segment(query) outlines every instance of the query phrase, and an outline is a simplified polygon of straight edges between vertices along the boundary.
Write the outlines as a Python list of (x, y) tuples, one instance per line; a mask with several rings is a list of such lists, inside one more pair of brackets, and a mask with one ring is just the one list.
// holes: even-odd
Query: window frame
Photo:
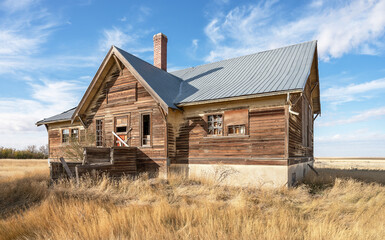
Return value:
[[(129, 132), (131, 124), (131, 114), (129, 113), (125, 114), (114, 115), (114, 124), (113, 128), (115, 133), (119, 136), (122, 137), (120, 136), (124, 135), (125, 139), (122, 139), (128, 144), (129, 144), (128, 139), (129, 141)], [(126, 118), (126, 125), (122, 124), (118, 124), (117, 121), (120, 118)], [(116, 146), (123, 146), (117, 143), (121, 141), (119, 141), (116, 136), (113, 136), (114, 141), (113, 145)], [(122, 131), (118, 132), (116, 129), (120, 127), (126, 127), (126, 131)]]
[[(104, 141), (103, 142), (104, 138), (103, 136), (104, 124), (104, 119), (95, 119), (95, 136), (96, 146), (99, 147), (103, 147)], [(101, 122), (100, 127), (100, 129), (98, 129), (98, 124), (99, 120)], [(100, 140), (99, 142), (99, 138), (100, 136)]]
[[(246, 125), (244, 124), (239, 124), (235, 125), (227, 125), (227, 135), (230, 136), (235, 136), (246, 135)], [(242, 128), (243, 126), (243, 132), (242, 134), (240, 130), (240, 132), (241, 133), (235, 133), (235, 132), (234, 130), (234, 133), (230, 133), (229, 128), (231, 127), (235, 130), (235, 127), (240, 127), (241, 130), (241, 126)]]
[[(153, 144), (152, 143), (153, 136), (152, 125), (152, 112), (144, 112), (140, 114), (140, 146), (143, 147), (152, 147)], [(150, 135), (149, 139), (148, 144), (144, 145), (143, 143), (144, 137), (143, 131), (144, 133), (143, 117), (146, 115), (150, 116), (149, 117), (149, 137)]]
[[(71, 128), (70, 131), (70, 140), (73, 141), (74, 141), (74, 140), (78, 142), (79, 140), (80, 131), (79, 128)], [(77, 135), (75, 139), (73, 136), (73, 131), (76, 130), (77, 130)]]
[[(224, 136), (224, 113), (220, 112), (222, 113), (211, 113), (206, 115), (207, 130), (206, 133), (207, 136), (214, 137)], [(221, 127), (218, 126), (216, 127), (213, 126), (213, 130), (214, 133), (216, 128), (221, 130), (221, 133), (219, 134), (210, 133), (210, 122), (214, 123), (211, 125), (214, 125), (215, 122), (217, 123), (221, 123)], [(221, 121), (219, 122), (220, 121), (210, 121), (210, 117), (214, 117), (215, 116), (221, 116)]]
[[(70, 129), (68, 128), (63, 128), (65, 129), (61, 129), (61, 143), (64, 144), (68, 143), (70, 139)], [(68, 133), (66, 134), (67, 136), (65, 139), (64, 135), (65, 137), (64, 131), (66, 131), (67, 129)]]

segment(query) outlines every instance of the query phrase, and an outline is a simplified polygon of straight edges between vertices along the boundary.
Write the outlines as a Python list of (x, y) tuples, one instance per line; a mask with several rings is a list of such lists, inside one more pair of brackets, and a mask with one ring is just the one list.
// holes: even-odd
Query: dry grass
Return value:
[(36, 172), (49, 174), (49, 169), (47, 161), (49, 160), (45, 159), (0, 159), (0, 179), (5, 179), (3, 178), (11, 177), (13, 178), (19, 176), (24, 176), (24, 174), (28, 173), (32, 173), (36, 174)]
[(148, 179), (145, 175), (135, 181), (128, 179), (113, 181), (104, 177), (97, 179), (86, 178), (78, 185), (69, 181), (62, 181), (49, 188), (47, 175), (42, 173), (34, 174), (29, 173), (23, 177), (0, 179), (0, 188), (6, 191), (0, 191), (0, 239), (185, 239), (385, 239), (385, 186), (375, 183), (368, 183), (338, 179), (331, 183), (324, 185), (312, 176), (303, 184), (294, 189), (265, 189), (226, 187), (210, 182), (197, 179), (187, 179), (177, 176), (168, 180)]

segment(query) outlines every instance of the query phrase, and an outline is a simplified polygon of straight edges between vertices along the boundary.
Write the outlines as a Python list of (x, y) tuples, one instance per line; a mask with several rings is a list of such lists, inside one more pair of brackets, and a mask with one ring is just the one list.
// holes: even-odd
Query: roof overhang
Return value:
[(71, 119), (64, 119), (66, 120), (61, 120), (45, 121), (40, 121), (35, 123), (36, 126), (39, 126), (48, 124), (57, 123), (71, 121)]
[(127, 60), (123, 57), (119, 51), (115, 46), (111, 46), (111, 47), (99, 68), (78, 105), (76, 110), (72, 116), (71, 120), (72, 122), (78, 117), (84, 114), (95, 95), (97, 94), (102, 84), (104, 79), (108, 73), (111, 68), (115, 64), (117, 64), (119, 68), (121, 67), (117, 60), (119, 60), (135, 77), (139, 82), (149, 93), (154, 99), (163, 109), (168, 114), (168, 106), (160, 97), (143, 78)]
[(179, 107), (190, 106), (197, 105), (215, 103), (231, 101), (241, 100), (257, 98), (274, 96), (283, 95), (286, 97), (287, 93), (299, 93), (303, 92), (303, 89), (294, 89), (292, 90), (280, 91), (256, 94), (240, 96), (224, 98), (208, 100), (192, 102), (180, 103), (176, 105)]

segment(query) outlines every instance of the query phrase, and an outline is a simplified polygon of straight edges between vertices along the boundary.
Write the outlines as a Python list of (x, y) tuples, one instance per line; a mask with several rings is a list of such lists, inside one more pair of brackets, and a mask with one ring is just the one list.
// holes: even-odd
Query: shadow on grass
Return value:
[(317, 168), (319, 175), (317, 176), (314, 172), (310, 172), (302, 182), (310, 188), (309, 192), (313, 194), (317, 193), (326, 189), (333, 186), (336, 179), (352, 179), (363, 182), (368, 183), (376, 183), (380, 184), (385, 185), (385, 170), (355, 169), (347, 169), (325, 168)]
[(3, 219), (17, 212), (23, 211), (37, 204), (38, 204), (46, 198), (48, 194), (48, 189), (49, 179), (46, 174), (26, 174), (24, 177), (5, 179), (0, 180), (0, 219)]

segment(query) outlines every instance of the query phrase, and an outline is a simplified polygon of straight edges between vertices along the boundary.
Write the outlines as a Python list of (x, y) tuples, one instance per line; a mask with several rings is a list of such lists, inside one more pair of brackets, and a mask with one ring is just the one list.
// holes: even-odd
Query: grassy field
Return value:
[[(227, 187), (200, 179), (186, 179), (179, 176), (168, 180), (148, 179), (145, 175), (135, 181), (128, 179), (113, 181), (106, 178), (92, 179), (83, 179), (79, 185), (65, 180), (49, 187), (47, 164), (41, 162), (13, 164), (14, 169), (0, 159), (0, 173), (6, 173), (0, 180), (0, 239), (164, 239), (385, 239), (385, 186), (378, 183), (366, 183), (349, 179), (338, 179), (324, 171), (319, 178), (310, 174), (306, 182), (293, 189), (264, 189)], [(15, 172), (13, 176), (3, 168)]]

